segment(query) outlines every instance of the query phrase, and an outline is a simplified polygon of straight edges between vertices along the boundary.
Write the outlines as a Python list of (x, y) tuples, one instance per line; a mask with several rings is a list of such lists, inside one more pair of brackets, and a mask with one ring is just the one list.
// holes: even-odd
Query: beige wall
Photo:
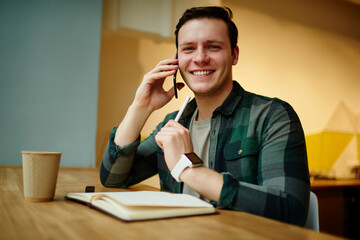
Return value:
[[(338, 0), (279, 0), (267, 1), (225, 0), (222, 4), (230, 7), (234, 13), (234, 20), (239, 29), (240, 62), (234, 68), (234, 78), (247, 90), (261, 94), (280, 98), (292, 104), (300, 117), (306, 134), (320, 131), (340, 101), (344, 101), (353, 111), (360, 113), (360, 6), (346, 1)], [(160, 60), (171, 57), (175, 51), (173, 40), (165, 39), (149, 35), (135, 34), (122, 30), (115, 32), (103, 31), (101, 50), (99, 88), (99, 105), (96, 153), (98, 167), (112, 127), (118, 125), (125, 113), (144, 74), (152, 69)], [(181, 104), (186, 95), (192, 95), (188, 88), (180, 91), (180, 98), (172, 100), (169, 105), (153, 114), (143, 130), (143, 135), (148, 135), (156, 125), (167, 113), (176, 110)], [(169, 77), (167, 88), (172, 84)]]
[(320, 132), (339, 103), (343, 100), (354, 112), (360, 112), (360, 6), (340, 0), (304, 0), (300, 1), (296, 0), (284, 1), (285, 0), (265, 1), (229, 1), (224, 1), (225, 5), (232, 6), (239, 32), (240, 61), (234, 69), (234, 76), (247, 90), (270, 96), (275, 96), (283, 99), (291, 103), (299, 115), (306, 133)]
[(119, 34), (109, 34), (103, 33), (101, 45), (100, 64), (98, 107), (97, 133), (96, 150), (96, 166), (99, 166), (103, 154), (108, 141), (109, 135), (113, 127), (119, 124), (132, 100), (134, 94), (144, 71), (138, 60), (139, 46), (139, 39), (131, 37), (125, 37)]

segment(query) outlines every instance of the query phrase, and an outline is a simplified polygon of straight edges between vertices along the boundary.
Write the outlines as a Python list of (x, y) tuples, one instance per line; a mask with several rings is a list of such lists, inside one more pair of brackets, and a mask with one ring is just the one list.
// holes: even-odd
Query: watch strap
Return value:
[(177, 182), (181, 182), (181, 180), (179, 178), (181, 174), (186, 168), (191, 166), (192, 164), (192, 162), (183, 154), (171, 172), (171, 174), (173, 177)]

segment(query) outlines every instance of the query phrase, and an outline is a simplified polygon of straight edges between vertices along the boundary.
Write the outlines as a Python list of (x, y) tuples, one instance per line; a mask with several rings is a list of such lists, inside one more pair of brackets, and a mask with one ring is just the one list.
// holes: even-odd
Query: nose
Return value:
[(206, 64), (208, 63), (210, 58), (209, 57), (205, 49), (201, 48), (198, 48), (195, 54), (193, 61), (200, 65)]

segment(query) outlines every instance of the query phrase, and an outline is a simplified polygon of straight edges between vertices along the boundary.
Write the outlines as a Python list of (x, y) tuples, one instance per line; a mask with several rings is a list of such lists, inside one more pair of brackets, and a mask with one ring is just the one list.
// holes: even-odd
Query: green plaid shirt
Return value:
[[(299, 118), (291, 106), (287, 103), (278, 99), (261, 96), (246, 91), (234, 80), (232, 91), (223, 104), (214, 111), (211, 121), (209, 155), (209, 167), (222, 174), (224, 181), (219, 202), (213, 203), (216, 207), (243, 211), (278, 220), (303, 226), (307, 216), (310, 187), (306, 148), (304, 135)], [(149, 137), (140, 143), (140, 137), (132, 144), (122, 147), (117, 146), (114, 142), (116, 127), (112, 131), (108, 145), (103, 158), (100, 175), (103, 186), (125, 188), (159, 173), (161, 189), (178, 193), (182, 192), (183, 183), (178, 183), (172, 177), (166, 165), (163, 152), (155, 142), (155, 135), (170, 119), (174, 119), (176, 112), (166, 116)], [(193, 99), (188, 105), (179, 122), (185, 127), (189, 127), (192, 115), (197, 107)]]

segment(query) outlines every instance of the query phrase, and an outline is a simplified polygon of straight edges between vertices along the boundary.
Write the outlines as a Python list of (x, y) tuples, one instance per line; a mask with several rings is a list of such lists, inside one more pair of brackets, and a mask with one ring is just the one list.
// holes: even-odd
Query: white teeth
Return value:
[(193, 74), (196, 75), (200, 76), (209, 74), (213, 72), (214, 71), (194, 71)]

